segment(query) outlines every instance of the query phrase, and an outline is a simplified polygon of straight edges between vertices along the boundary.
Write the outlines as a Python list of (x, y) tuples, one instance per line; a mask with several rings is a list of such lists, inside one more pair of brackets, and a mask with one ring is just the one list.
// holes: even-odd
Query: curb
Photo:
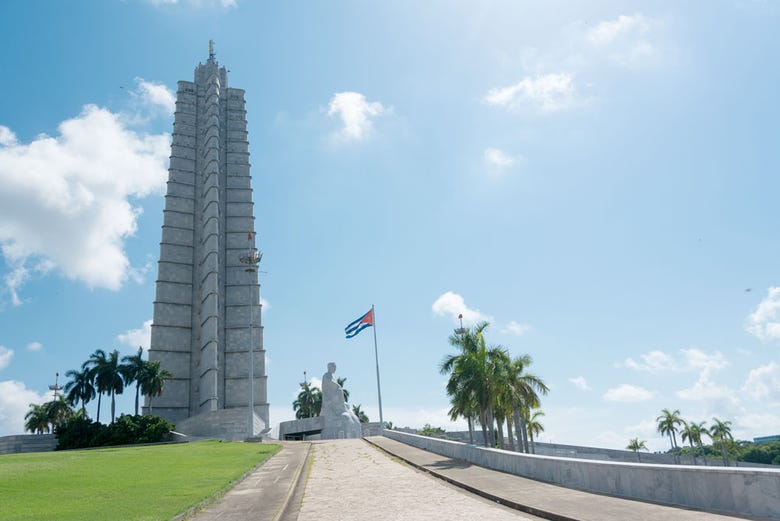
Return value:
[(301, 460), (295, 472), (285, 496), (274, 515), (271, 521), (279, 521), (285, 518), (286, 515), (290, 506), (290, 502), (295, 495), (301, 485), (304, 474), (303, 470), (310, 458), (311, 454), (312, 444), (308, 442), (308, 445), (305, 456)]
[(532, 506), (516, 502), (480, 489), (454, 479), (409, 460), (400, 455), (365, 438), (363, 438), (366, 442), (387, 454), (403, 461), (409, 465), (419, 470), (467, 491), (510, 508), (539, 517), (553, 521), (580, 521), (580, 520), (545, 510), (538, 509)]

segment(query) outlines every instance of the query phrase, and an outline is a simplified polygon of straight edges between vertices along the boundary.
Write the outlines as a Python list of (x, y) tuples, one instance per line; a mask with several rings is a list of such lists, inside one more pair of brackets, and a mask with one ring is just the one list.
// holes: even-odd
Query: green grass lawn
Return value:
[(206, 441), (197, 443), (6, 455), (0, 456), (0, 520), (167, 520), (223, 490), (259, 463), (266, 460), (280, 449), (278, 445)]

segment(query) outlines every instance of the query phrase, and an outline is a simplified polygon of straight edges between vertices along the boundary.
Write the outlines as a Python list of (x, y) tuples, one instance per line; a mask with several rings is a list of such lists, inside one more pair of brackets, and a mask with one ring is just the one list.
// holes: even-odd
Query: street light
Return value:
[(58, 380), (59, 374), (57, 371), (55, 374), (55, 384), (51, 385), (48, 386), (49, 390), (52, 390), (54, 395), (54, 400), (56, 401), (58, 394), (59, 391), (63, 389), (63, 387), (58, 384)]
[(460, 321), (460, 327), (455, 329), (454, 330), (455, 334), (459, 335), (463, 335), (467, 333), (467, 329), (463, 327), (463, 320), (462, 322), (463, 317), (462, 313), (458, 315), (458, 317)]
[[(253, 333), (254, 304), (254, 300), (251, 283), (249, 286), (249, 298), (250, 302), (249, 309), (249, 404), (248, 427), (248, 438), (254, 437), (254, 356)], [(245, 271), (249, 273), (257, 273), (256, 268), (262, 258), (262, 254), (255, 248), (250, 246), (246, 253), (242, 254), (239, 258), (241, 263), (247, 265)], [(251, 242), (253, 234), (250, 231), (249, 238)]]

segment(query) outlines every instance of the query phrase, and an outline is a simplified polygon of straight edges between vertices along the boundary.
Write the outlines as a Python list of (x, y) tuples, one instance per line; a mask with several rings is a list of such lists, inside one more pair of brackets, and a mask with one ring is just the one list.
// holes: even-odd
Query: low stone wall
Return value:
[(714, 512), (780, 520), (780, 470), (624, 463), (523, 454), (388, 430), (384, 430), (386, 437), (445, 456), (467, 461), (480, 466), (575, 489), (633, 499)]
[(39, 452), (53, 451), (56, 447), (57, 441), (54, 434), (25, 434), (23, 435), (15, 435), (0, 437), (0, 454)]

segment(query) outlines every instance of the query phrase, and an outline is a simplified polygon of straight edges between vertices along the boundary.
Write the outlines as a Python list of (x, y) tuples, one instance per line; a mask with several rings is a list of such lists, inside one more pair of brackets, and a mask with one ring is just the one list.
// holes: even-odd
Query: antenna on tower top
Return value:
[(214, 49), (213, 45), (214, 43), (213, 39), (209, 39), (209, 59), (210, 63), (215, 61), (215, 56)]

